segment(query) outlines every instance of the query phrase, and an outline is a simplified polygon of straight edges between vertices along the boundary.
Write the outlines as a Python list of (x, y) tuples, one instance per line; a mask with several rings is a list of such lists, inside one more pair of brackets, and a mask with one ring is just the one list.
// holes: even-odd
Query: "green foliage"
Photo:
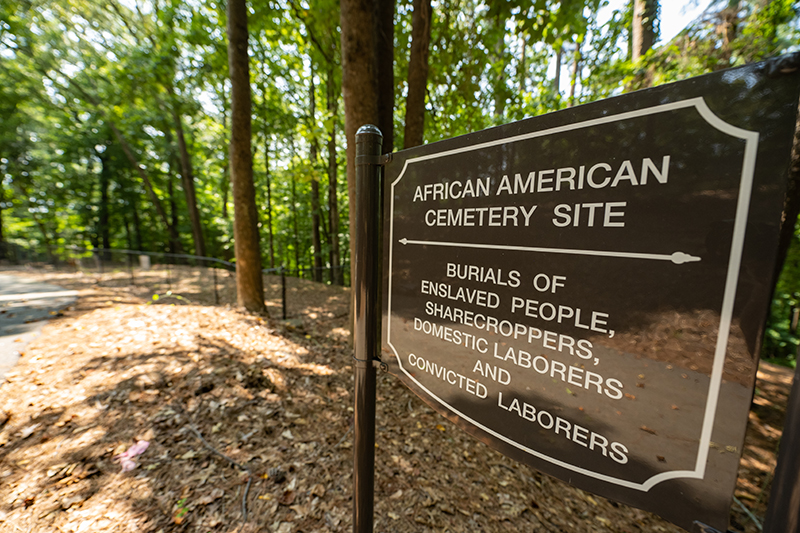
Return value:
[(800, 345), (800, 332), (797, 321), (800, 316), (800, 224), (796, 224), (795, 232), (776, 286), (765, 334), (762, 350), (762, 357), (784, 365), (795, 367), (797, 363), (797, 356)]
[[(178, 232), (181, 246), (190, 250), (193, 237), (177, 145), (176, 116), (181, 120), (193, 169), (198, 208), (208, 255), (233, 260), (233, 201), (227, 172), (230, 117), (225, 3), (219, 0), (205, 2), (167, 1), (10, 0), (0, 3), (0, 114), (0, 169), (5, 240), (57, 258), (68, 245), (95, 246), (107, 238), (111, 246), (161, 252), (171, 247), (168, 231), (155, 206), (158, 201)], [(791, 0), (718, 0), (670, 43), (658, 43), (640, 62), (631, 64), (629, 46), (632, 18), (630, 3), (601, 22), (597, 16), (607, 0), (435, 0), (431, 40), (425, 141), (434, 141), (609, 96), (651, 84), (659, 84), (774, 55), (799, 45), (798, 8)], [(249, 23), (253, 111), (253, 163), (264, 263), (295, 269), (312, 265), (311, 183), (319, 183), (323, 258), (336, 238), (345, 257), (349, 249), (347, 185), (346, 181), (338, 0), (276, 0), (252, 4)], [(411, 27), (411, 1), (395, 5), (395, 145), (401, 146)], [(335, 169), (339, 232), (329, 235), (327, 142), (332, 131), (336, 133)], [(786, 353), (785, 330), (777, 318), (773, 319), (771, 353)], [(786, 320), (797, 288), (784, 289), (774, 316)], [(112, 126), (129, 145), (137, 166), (131, 162)], [(152, 187), (155, 201), (136, 167), (142, 168)], [(554, 66), (559, 55), (562, 65), (558, 87)], [(786, 281), (800, 276), (792, 270)]]

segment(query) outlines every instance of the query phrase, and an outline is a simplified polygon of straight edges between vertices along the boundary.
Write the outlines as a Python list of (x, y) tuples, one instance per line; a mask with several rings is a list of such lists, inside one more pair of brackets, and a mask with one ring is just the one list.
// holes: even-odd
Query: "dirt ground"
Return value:
[[(53, 318), (0, 387), (0, 532), (335, 532), (352, 530), (352, 368), (345, 327), (349, 297), (348, 290), (290, 278), (287, 289), (290, 321), (281, 321), (279, 277), (265, 277), (271, 319), (255, 317), (233, 309), (233, 279), (218, 271), (216, 305), (211, 273), (185, 268), (135, 273), (134, 286), (125, 270), (95, 274), (38, 270), (4, 271), (80, 291), (78, 302)], [(379, 375), (376, 460), (375, 530), (401, 532), (597, 532), (682, 531), (656, 516), (584, 492), (509, 460), (468, 436), (429, 409), (392, 376)], [(731, 518), (733, 530), (755, 532), (758, 528), (739, 503), (760, 519), (764, 517), (792, 374), (790, 370), (762, 363)], [(127, 458), (128, 472), (118, 456), (141, 440), (149, 444), (144, 453)]]

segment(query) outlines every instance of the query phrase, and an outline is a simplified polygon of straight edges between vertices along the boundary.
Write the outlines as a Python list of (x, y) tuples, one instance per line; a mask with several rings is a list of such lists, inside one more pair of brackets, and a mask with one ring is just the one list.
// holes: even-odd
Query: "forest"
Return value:
[[(316, 280), (341, 285), (349, 283), (351, 201), (353, 196), (352, 149), (354, 129), (371, 117), (384, 132), (384, 152), (415, 146), (632, 91), (800, 50), (800, 8), (790, 0), (692, 0), (701, 13), (669, 41), (660, 37), (660, 8), (658, 0), (634, 0), (610, 3), (606, 0), (430, 0), (363, 2), (349, 0), (271, 0), (266, 2), (173, 0), (4, 0), (0, 5), (0, 243), (2, 259), (13, 261), (23, 254), (49, 262), (65, 261), (73, 247), (170, 252), (241, 261), (234, 242), (237, 197), (233, 192), (230, 142), (243, 130), (235, 127), (237, 101), (228, 41), (231, 9), (238, 4), (245, 16), (248, 143), (251, 151), (256, 260), (265, 268), (307, 269)], [(800, 241), (796, 233), (777, 290), (763, 356), (794, 364), (800, 289)], [(355, 100), (372, 102), (369, 110)]]

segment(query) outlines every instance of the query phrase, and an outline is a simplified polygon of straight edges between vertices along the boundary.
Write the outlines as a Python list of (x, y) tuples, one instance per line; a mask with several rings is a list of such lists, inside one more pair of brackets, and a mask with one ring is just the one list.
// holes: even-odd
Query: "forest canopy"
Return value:
[[(349, 0), (277, 0), (248, 3), (253, 172), (263, 268), (330, 267), (335, 274), (325, 281), (347, 283), (350, 208), (346, 164), (346, 83), (355, 64), (342, 54), (350, 31), (374, 32), (379, 38), (379, 87), (384, 136), (392, 149), (426, 143), (631, 91), (800, 50), (800, 11), (792, 0), (692, 0), (704, 8), (699, 16), (668, 41), (659, 36), (660, 7), (656, 0), (607, 1), (603, 0), (424, 0), (375, 2), (374, 27), (355, 27)], [(228, 146), (231, 136), (231, 84), (228, 72), (227, 4), (214, 0), (5, 0), (0, 6), (0, 253), (11, 260), (22, 248), (56, 262), (73, 246), (180, 252), (234, 260), (233, 209)], [(782, 278), (778, 293), (785, 328), (772, 339), (777, 355), (793, 342), (789, 317), (800, 303), (800, 274)], [(800, 273), (796, 251), (790, 251), (788, 265)]]

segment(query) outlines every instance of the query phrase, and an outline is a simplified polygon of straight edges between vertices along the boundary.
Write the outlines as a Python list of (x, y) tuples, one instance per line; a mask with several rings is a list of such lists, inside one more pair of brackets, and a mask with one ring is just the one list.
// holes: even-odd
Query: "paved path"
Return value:
[(15, 276), (0, 274), (0, 383), (5, 375), (16, 363), (25, 347), (37, 336), (48, 319), (59, 310), (71, 304), (76, 299), (77, 291), (68, 291), (54, 285), (36, 282)]

